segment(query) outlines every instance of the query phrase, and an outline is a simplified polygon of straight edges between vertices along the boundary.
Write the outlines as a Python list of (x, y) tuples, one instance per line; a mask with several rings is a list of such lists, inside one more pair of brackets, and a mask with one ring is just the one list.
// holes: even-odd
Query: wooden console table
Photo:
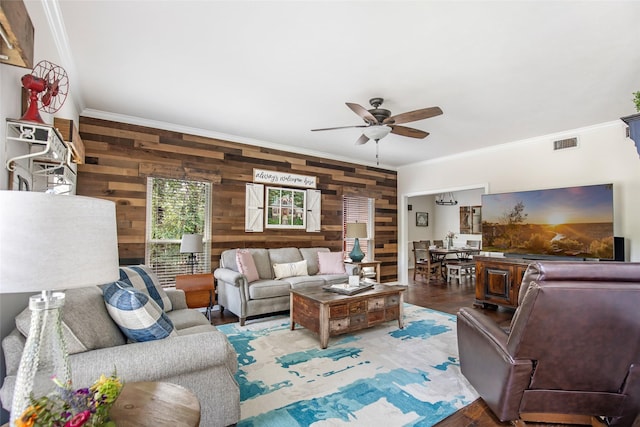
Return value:
[(353, 295), (345, 295), (327, 291), (320, 288), (290, 290), (290, 328), (294, 331), (296, 323), (320, 335), (321, 348), (326, 348), (330, 336), (347, 333), (370, 327), (377, 324), (397, 319), (399, 328), (403, 329), (403, 293), (407, 286), (376, 284), (373, 289)]
[(119, 396), (112, 407), (109, 414), (111, 419), (119, 427), (198, 427), (200, 422), (200, 404), (195, 394), (181, 386), (163, 382), (134, 382), (125, 384)]
[(513, 258), (502, 258), (479, 256), (473, 256), (476, 263), (476, 283), (475, 300), (474, 305), (483, 307), (488, 306), (501, 306), (515, 309), (518, 305), (518, 295), (523, 276), (527, 268), (531, 261)]

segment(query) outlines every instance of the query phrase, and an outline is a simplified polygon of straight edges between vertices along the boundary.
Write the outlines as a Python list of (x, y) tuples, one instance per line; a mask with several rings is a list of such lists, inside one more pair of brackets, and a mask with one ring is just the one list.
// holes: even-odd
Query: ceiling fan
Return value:
[[(359, 125), (314, 129), (311, 131), (320, 131), (350, 128), (364, 128), (363, 133), (356, 142), (356, 145), (366, 144), (370, 139), (376, 140), (376, 150), (378, 141), (391, 133), (403, 136), (422, 139), (428, 136), (428, 132), (404, 126), (399, 125), (402, 124), (429, 118), (443, 114), (442, 110), (438, 107), (429, 107), (392, 116), (390, 111), (386, 109), (380, 108), (384, 100), (383, 98), (372, 98), (369, 102), (373, 108), (368, 110), (358, 104), (346, 102), (346, 105), (359, 116), (364, 120), (365, 124)], [(378, 153), (376, 152), (376, 160), (379, 165)]]

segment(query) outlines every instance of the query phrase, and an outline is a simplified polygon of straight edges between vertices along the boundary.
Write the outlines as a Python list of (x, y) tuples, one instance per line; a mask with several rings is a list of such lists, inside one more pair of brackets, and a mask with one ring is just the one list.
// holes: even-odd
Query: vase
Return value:
[(453, 247), (453, 238), (450, 238), (450, 237), (446, 239), (447, 250), (448, 249), (454, 248)]

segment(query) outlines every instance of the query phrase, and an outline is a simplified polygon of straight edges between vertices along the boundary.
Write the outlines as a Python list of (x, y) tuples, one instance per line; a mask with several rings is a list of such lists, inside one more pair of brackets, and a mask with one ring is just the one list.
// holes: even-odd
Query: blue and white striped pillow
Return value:
[(154, 272), (144, 265), (134, 266), (120, 267), (120, 280), (130, 284), (134, 287), (150, 296), (160, 307), (164, 312), (168, 312), (172, 310), (172, 305), (171, 301), (164, 290), (161, 286), (157, 277)]
[(104, 288), (103, 293), (106, 307), (111, 317), (130, 341), (141, 342), (161, 339), (171, 336), (177, 336), (172, 322), (157, 304), (149, 296), (133, 287), (127, 282), (115, 282)]

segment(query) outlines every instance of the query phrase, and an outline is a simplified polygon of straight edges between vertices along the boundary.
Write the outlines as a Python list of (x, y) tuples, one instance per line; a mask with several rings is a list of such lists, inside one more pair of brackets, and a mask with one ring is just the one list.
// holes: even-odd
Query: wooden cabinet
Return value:
[(475, 256), (474, 259), (476, 263), (476, 284), (475, 301), (474, 305), (484, 306), (501, 306), (515, 309), (518, 304), (518, 295), (523, 276), (530, 262), (522, 259), (508, 258), (495, 258), (491, 257)]
[(403, 293), (407, 287), (396, 285), (375, 285), (374, 289), (350, 296), (326, 291), (322, 289), (291, 290), (290, 309), (291, 330), (295, 329), (296, 323), (320, 335), (321, 348), (326, 348), (330, 336), (353, 332), (392, 320), (397, 320), (399, 328), (403, 328)]

